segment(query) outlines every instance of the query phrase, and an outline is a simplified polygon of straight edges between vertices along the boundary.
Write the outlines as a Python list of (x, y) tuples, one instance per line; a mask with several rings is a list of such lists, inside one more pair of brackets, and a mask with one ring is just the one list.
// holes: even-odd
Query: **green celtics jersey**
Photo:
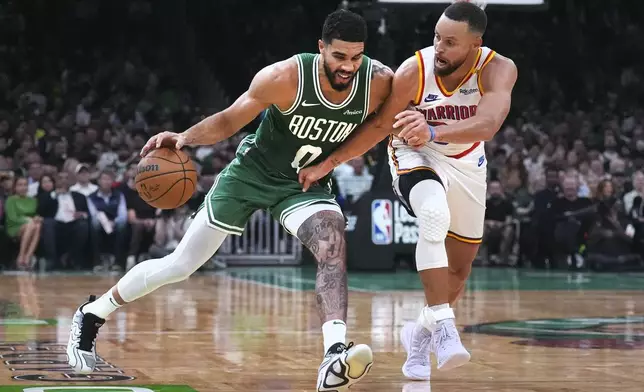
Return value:
[(319, 72), (321, 56), (314, 54), (300, 54), (295, 56), (298, 66), (299, 80), (296, 98), (291, 107), (284, 111), (272, 104), (255, 135), (255, 144), (267, 166), (287, 177), (296, 179), (298, 171), (302, 168), (323, 161), (364, 121), (368, 113), (372, 68), (371, 58), (364, 56), (362, 64), (355, 76), (346, 99), (342, 103), (336, 104), (327, 100), (322, 93)]

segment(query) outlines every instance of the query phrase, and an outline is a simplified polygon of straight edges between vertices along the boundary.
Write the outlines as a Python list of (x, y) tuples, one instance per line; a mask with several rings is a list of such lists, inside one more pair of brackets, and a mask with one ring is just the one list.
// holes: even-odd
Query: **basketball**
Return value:
[(182, 151), (164, 147), (153, 150), (149, 153), (139, 162), (135, 179), (136, 190), (142, 199), (151, 206), (161, 209), (174, 209), (186, 203), (191, 197), (196, 188), (197, 178), (195, 167), (190, 158)]

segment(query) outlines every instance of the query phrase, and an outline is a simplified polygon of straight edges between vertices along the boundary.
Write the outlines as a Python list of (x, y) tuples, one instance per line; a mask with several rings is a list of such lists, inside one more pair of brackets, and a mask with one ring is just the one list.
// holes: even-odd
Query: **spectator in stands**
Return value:
[(47, 160), (47, 164), (53, 166), (57, 168), (61, 168), (68, 157), (67, 150), (67, 143), (63, 139), (59, 139), (53, 144), (53, 148)]
[(624, 208), (626, 214), (630, 215), (634, 204), (635, 198), (644, 196), (644, 173), (640, 170), (638, 170), (633, 173), (632, 178), (633, 189), (629, 192), (625, 194), (623, 198)]
[(125, 196), (128, 213), (128, 222), (130, 225), (131, 232), (129, 248), (126, 264), (127, 271), (136, 265), (138, 256), (147, 251), (154, 238), (155, 228), (157, 223), (156, 214), (156, 209), (145, 202), (139, 195), (135, 188), (135, 177), (138, 164), (132, 163), (125, 174), (126, 183), (119, 187)]
[(121, 143), (119, 136), (115, 135), (110, 138), (109, 143), (106, 143), (107, 148), (106, 151), (102, 152), (98, 161), (96, 165), (99, 170), (104, 170), (108, 168), (113, 166), (118, 160), (118, 155), (117, 151)]
[(520, 151), (515, 151), (509, 155), (504, 165), (501, 169), (499, 175), (499, 179), (506, 193), (513, 194), (519, 189), (527, 184), (527, 179), (528, 177), (526, 169), (522, 160)]
[(546, 169), (545, 188), (537, 192), (534, 196), (534, 206), (532, 214), (532, 222), (528, 230), (535, 235), (532, 236), (536, 239), (530, 248), (525, 250), (531, 257), (533, 266), (539, 268), (545, 268), (546, 264), (546, 260), (551, 258), (552, 244), (552, 237), (553, 223), (549, 215), (548, 210), (554, 200), (559, 196), (560, 190), (558, 169), (554, 166), (548, 166)]
[(530, 149), (527, 156), (524, 160), (523, 165), (526, 170), (528, 177), (528, 182), (532, 182), (544, 171), (545, 157), (540, 154), (540, 149), (539, 145), (535, 144)]
[(585, 242), (585, 237), (593, 222), (595, 212), (591, 199), (579, 197), (579, 183), (577, 178), (573, 176), (566, 176), (562, 183), (562, 195), (553, 201), (548, 212), (549, 217), (548, 221), (553, 223), (550, 231), (555, 237), (549, 237), (553, 246), (550, 261), (558, 268), (564, 268), (563, 260), (569, 266), (580, 269), (584, 264), (584, 260), (581, 254), (582, 246)]
[(567, 170), (562, 174), (562, 178), (569, 177), (573, 177), (577, 179), (579, 187), (578, 188), (578, 196), (584, 198), (592, 198), (593, 193), (590, 188), (588, 188), (587, 184), (584, 180), (582, 175), (580, 173), (576, 168), (576, 166), (569, 166)]
[(538, 191), (534, 194), (535, 202), (535, 213), (541, 213), (546, 210), (549, 204), (560, 194), (561, 190), (559, 174), (559, 169), (555, 166), (548, 166), (545, 175), (545, 188)]
[(514, 242), (514, 226), (512, 222), (514, 210), (512, 203), (507, 198), (499, 181), (491, 181), (488, 185), (488, 196), (486, 205), (485, 220), (485, 236), (484, 243), (486, 246), (489, 262), (494, 265), (505, 264), (510, 264), (509, 258)]
[(620, 159), (620, 156), (617, 150), (618, 146), (617, 141), (615, 136), (611, 131), (607, 131), (604, 136), (604, 151), (602, 155), (606, 161), (610, 162), (616, 159)]
[(39, 183), (40, 179), (43, 174), (43, 169), (42, 165), (39, 160), (38, 161), (30, 163), (28, 167), (28, 196), (33, 197), (37, 195), (39, 187)]
[(122, 144), (117, 151), (118, 159), (113, 163), (112, 168), (115, 172), (115, 179), (119, 181), (123, 181), (125, 173), (132, 162), (139, 158), (138, 151), (132, 151), (127, 144)]
[(628, 229), (626, 223), (620, 220), (619, 213), (619, 205), (616, 198), (610, 198), (599, 202), (597, 208), (597, 218), (593, 226), (589, 231), (587, 248), (588, 254), (587, 258), (591, 267), (604, 269), (621, 264), (631, 264), (638, 265), (641, 261), (641, 244), (642, 236), (637, 234), (633, 237), (633, 232)]
[[(623, 195), (626, 179), (626, 162), (622, 159), (612, 159), (609, 164), (610, 178), (612, 179), (613, 191), (614, 195)], [(621, 207), (621, 201), (620, 204)]]
[[(505, 165), (508, 155), (502, 147), (494, 149), (492, 154), (488, 154), (488, 170), (490, 174), (490, 179), (498, 180), (500, 176), (501, 171)], [(488, 150), (492, 148), (490, 147)]]
[(5, 204), (8, 197), (12, 194), (13, 186), (13, 172), (9, 171), (1, 171), (0, 174), (0, 228), (4, 227), (5, 208)]
[[(104, 171), (100, 173), (98, 180), (98, 190), (88, 197), (88, 203), (91, 219), (91, 231), (95, 257), (99, 259), (100, 264), (95, 266), (95, 271), (100, 271), (106, 268), (110, 268), (117, 271), (121, 269), (123, 249), (126, 243), (127, 208), (124, 195), (120, 192), (112, 188), (114, 183), (114, 175), (112, 172)], [(102, 247), (107, 239), (111, 240), (113, 252), (108, 252), (107, 257), (101, 257)]]
[(13, 192), (14, 184), (14, 176), (13, 172), (9, 171), (0, 172), (0, 200), (4, 202)]
[(602, 161), (599, 159), (593, 159), (590, 163), (589, 182), (596, 184), (598, 184), (601, 179), (605, 178), (606, 175)]
[(357, 157), (344, 164), (341, 165), (335, 170), (334, 175), (336, 179), (339, 190), (339, 197), (350, 205), (354, 203), (366, 192), (370, 190), (373, 180), (373, 175), (369, 174), (369, 169), (365, 164), (364, 157)]
[(610, 199), (615, 198), (615, 191), (612, 180), (607, 179), (603, 179), (605, 180), (601, 180), (597, 186), (597, 191), (596, 189), (595, 196), (596, 200), (601, 201)]
[(53, 217), (55, 213), (54, 203), (55, 201), (55, 184), (52, 176), (45, 174), (40, 178), (39, 186), (36, 197), (37, 201), (37, 215), (44, 219)]
[(165, 210), (161, 212), (160, 218), (156, 220), (156, 224), (154, 238), (154, 242), (149, 251), (151, 257), (156, 258), (160, 258), (172, 253), (177, 246), (190, 225), (189, 210), (185, 205), (174, 210)]
[[(89, 210), (86, 196), (70, 190), (69, 183), (69, 174), (65, 172), (60, 172), (57, 177), (55, 190), (46, 190), (50, 181), (45, 182), (45, 175), (41, 181), (41, 188), (43, 192), (39, 194), (39, 210), (43, 220), (42, 238), (45, 256), (54, 268), (74, 268), (79, 269), (85, 266), (87, 260), (83, 256), (85, 252), (89, 237)], [(63, 254), (63, 263), (58, 259)], [(70, 255), (66, 260), (64, 254)]]
[(33, 197), (27, 196), (28, 186), (27, 178), (21, 177), (15, 179), (14, 190), (14, 194), (7, 199), (5, 207), (6, 221), (6, 230), (9, 237), (20, 239), (20, 248), (17, 260), (17, 265), (19, 269), (23, 270), (32, 269), (36, 261), (34, 256), (40, 237), (42, 218), (37, 215), (37, 200)]
[(98, 190), (98, 186), (90, 182), (90, 173), (88, 165), (79, 163), (76, 167), (75, 171), (77, 183), (71, 186), (70, 190), (82, 194), (87, 197), (94, 193)]

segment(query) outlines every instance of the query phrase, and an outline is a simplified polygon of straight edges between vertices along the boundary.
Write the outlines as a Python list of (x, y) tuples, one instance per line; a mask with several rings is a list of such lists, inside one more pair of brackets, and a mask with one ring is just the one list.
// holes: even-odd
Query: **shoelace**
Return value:
[(354, 346), (354, 342), (351, 342), (347, 345), (341, 344), (337, 347), (335, 352), (331, 352), (330, 354), (327, 354), (327, 358), (330, 355), (337, 355), (349, 350), (351, 348)]
[(437, 350), (446, 340), (454, 338), (455, 336), (450, 326), (446, 324), (443, 324), (433, 333), (437, 335), (434, 341), (433, 347), (433, 351), (436, 352)]
[(420, 364), (424, 366), (430, 366), (430, 356), (427, 351), (427, 347), (431, 344), (432, 340), (432, 335), (430, 334), (424, 338), (419, 345), (415, 346), (415, 348), (412, 344), (412, 349), (416, 355), (420, 358)]

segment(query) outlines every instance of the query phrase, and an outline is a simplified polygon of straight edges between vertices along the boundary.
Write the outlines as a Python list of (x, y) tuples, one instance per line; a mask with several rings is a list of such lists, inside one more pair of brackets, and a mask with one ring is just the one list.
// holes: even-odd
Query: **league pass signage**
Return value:
[(372, 211), (372, 242), (376, 245), (387, 245), (392, 243), (393, 237), (393, 230), (392, 226), (393, 222), (393, 217), (392, 204), (390, 200), (382, 199), (372, 200), (371, 213)]
[(371, 223), (372, 243), (376, 245), (403, 244), (413, 244), (417, 243), (418, 237), (418, 227), (415, 218), (409, 215), (401, 203), (397, 200), (391, 201), (387, 199), (377, 199), (372, 201), (371, 212)]

